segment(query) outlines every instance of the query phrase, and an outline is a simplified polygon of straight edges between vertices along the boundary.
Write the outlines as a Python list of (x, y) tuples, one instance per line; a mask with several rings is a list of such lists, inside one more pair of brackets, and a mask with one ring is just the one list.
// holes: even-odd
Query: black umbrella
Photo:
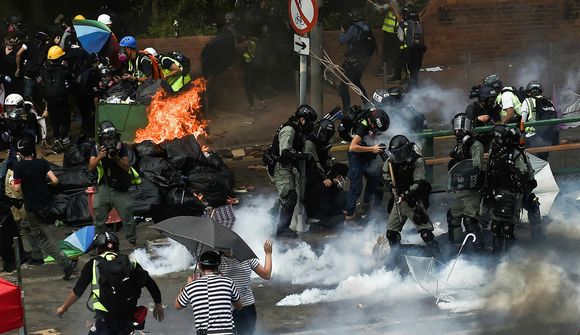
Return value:
[(222, 251), (230, 253), (233, 258), (242, 261), (253, 258), (258, 258), (255, 254), (242, 238), (233, 231), (208, 217), (182, 216), (178, 216), (163, 221), (150, 227), (158, 230), (168, 237), (183, 245), (193, 254), (197, 257), (199, 252), (199, 245), (200, 243), (206, 246)]

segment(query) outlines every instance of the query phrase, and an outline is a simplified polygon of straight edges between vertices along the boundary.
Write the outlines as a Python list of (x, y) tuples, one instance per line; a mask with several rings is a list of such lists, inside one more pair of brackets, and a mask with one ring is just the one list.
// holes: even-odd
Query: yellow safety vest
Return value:
[[(131, 184), (134, 185), (138, 185), (142, 183), (140, 176), (136, 170), (135, 170), (132, 166), (128, 172), (131, 178)], [(100, 160), (97, 166), (97, 175), (98, 173), (97, 184), (98, 184), (104, 175), (104, 168), (101, 161)]]
[(521, 115), (521, 109), (522, 105), (518, 97), (513, 93), (513, 89), (510, 87), (504, 87), (501, 92), (497, 97), (496, 100), (496, 104), (500, 106), (502, 106), (502, 111), (499, 113), (502, 118), (506, 116), (507, 114), (503, 108), (502, 103), (502, 97), (503, 93), (508, 92), (512, 93), (512, 102), (515, 114), (516, 115)]
[(391, 9), (389, 9), (385, 18), (383, 22), (382, 30), (388, 33), (395, 33), (398, 23), (397, 19), (395, 15)]
[(254, 39), (250, 39), (248, 42), (248, 46), (242, 56), (245, 63), (248, 63), (252, 61), (254, 57), (255, 53), (256, 45), (256, 40)]
[[(183, 75), (183, 74), (176, 76), (168, 77), (168, 74), (172, 71), (169, 69), (161, 68), (164, 75), (164, 79), (170, 84), (174, 92), (179, 91), (184, 85), (188, 83), (192, 80), (189, 74)], [(170, 57), (166, 56), (162, 56), (159, 60), (160, 64), (166, 59), (170, 60), (175, 64), (183, 71), (183, 66), (176, 60)]]
[[(99, 279), (100, 275), (98, 269), (98, 264), (99, 260), (95, 259), (93, 262), (92, 276), (91, 285), (91, 295), (93, 302), (93, 311), (97, 311), (108, 312), (106, 308), (99, 300), (100, 294)], [(110, 251), (99, 255), (107, 261), (111, 260), (117, 257), (117, 253), (111, 252)], [(134, 269), (136, 266), (136, 261), (131, 259), (131, 264)]]
[(407, 29), (408, 28), (405, 27), (401, 28), (403, 31), (403, 41), (402, 41), (400, 46), (400, 50), (403, 50), (407, 48), (409, 46), (406, 43), (407, 38), (406, 33), (407, 35)]

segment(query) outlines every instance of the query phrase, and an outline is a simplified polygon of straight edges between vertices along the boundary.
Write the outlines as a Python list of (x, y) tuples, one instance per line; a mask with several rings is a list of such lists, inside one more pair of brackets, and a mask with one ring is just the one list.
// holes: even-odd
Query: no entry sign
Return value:
[(312, 30), (316, 24), (318, 16), (318, 6), (316, 0), (289, 0), (289, 11), (290, 21), (292, 25), (297, 34), (305, 34)]

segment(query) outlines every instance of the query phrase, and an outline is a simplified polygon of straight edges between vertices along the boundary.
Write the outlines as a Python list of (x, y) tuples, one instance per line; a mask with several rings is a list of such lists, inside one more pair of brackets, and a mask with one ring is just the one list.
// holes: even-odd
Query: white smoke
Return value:
[(143, 248), (136, 249), (130, 256), (131, 258), (136, 260), (144, 269), (148, 271), (150, 275), (157, 276), (163, 275), (169, 273), (181, 271), (191, 268), (194, 263), (194, 258), (184, 246), (170, 239), (168, 245), (153, 247), (149, 253)]

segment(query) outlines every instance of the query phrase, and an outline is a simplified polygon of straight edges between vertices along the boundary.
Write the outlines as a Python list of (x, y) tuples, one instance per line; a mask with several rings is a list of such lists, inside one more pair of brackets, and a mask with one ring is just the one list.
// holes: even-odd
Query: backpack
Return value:
[(99, 294), (98, 301), (107, 309), (108, 313), (112, 315), (123, 316), (132, 315), (136, 309), (137, 303), (141, 293), (141, 288), (145, 285), (146, 271), (136, 267), (136, 263), (130, 260), (127, 255), (119, 254), (112, 260), (107, 260), (101, 256), (95, 259), (99, 276), (98, 282), (99, 288)]
[(33, 78), (37, 76), (42, 72), (48, 50), (48, 45), (42, 42), (38, 41), (34, 41), (29, 47), (27, 51), (27, 56), (25, 60), (25, 73), (28, 77)]
[(182, 67), (182, 71), (181, 72), (183, 76), (189, 75), (191, 67), (189, 58), (182, 54), (176, 51), (172, 52), (167, 55), (166, 56), (179, 62)]
[[(165, 78), (164, 77), (162, 70), (158, 61), (156, 57), (144, 51), (139, 51), (139, 55), (141, 55), (139, 62), (143, 61), (144, 57), (146, 57), (150, 60), (152, 69), (152, 79), (156, 80), (161, 79)], [(137, 66), (139, 65), (138, 63)]]
[(410, 19), (405, 22), (406, 26), (405, 37), (405, 42), (408, 48), (415, 49), (424, 47), (424, 38), (423, 34), (422, 27), (418, 20)]
[(355, 128), (358, 123), (369, 116), (369, 110), (364, 109), (360, 108), (351, 108), (348, 116), (344, 116), (342, 119), (338, 129), (339, 135), (343, 140), (350, 143), (354, 135)]
[(49, 69), (45, 71), (42, 78), (43, 80), (43, 92), (47, 100), (55, 101), (53, 100), (64, 100), (68, 99), (68, 94), (70, 93), (71, 85), (69, 81), (70, 77), (70, 73), (64, 66), (60, 68)]
[(553, 103), (549, 98), (542, 96), (534, 97), (535, 101), (535, 120), (540, 120), (557, 119), (557, 113)]
[(352, 50), (352, 56), (357, 57), (369, 57), (373, 55), (377, 48), (376, 40), (374, 35), (367, 23), (363, 22), (358, 22), (354, 24), (358, 31), (358, 36), (357, 40), (353, 42), (351, 50)]

